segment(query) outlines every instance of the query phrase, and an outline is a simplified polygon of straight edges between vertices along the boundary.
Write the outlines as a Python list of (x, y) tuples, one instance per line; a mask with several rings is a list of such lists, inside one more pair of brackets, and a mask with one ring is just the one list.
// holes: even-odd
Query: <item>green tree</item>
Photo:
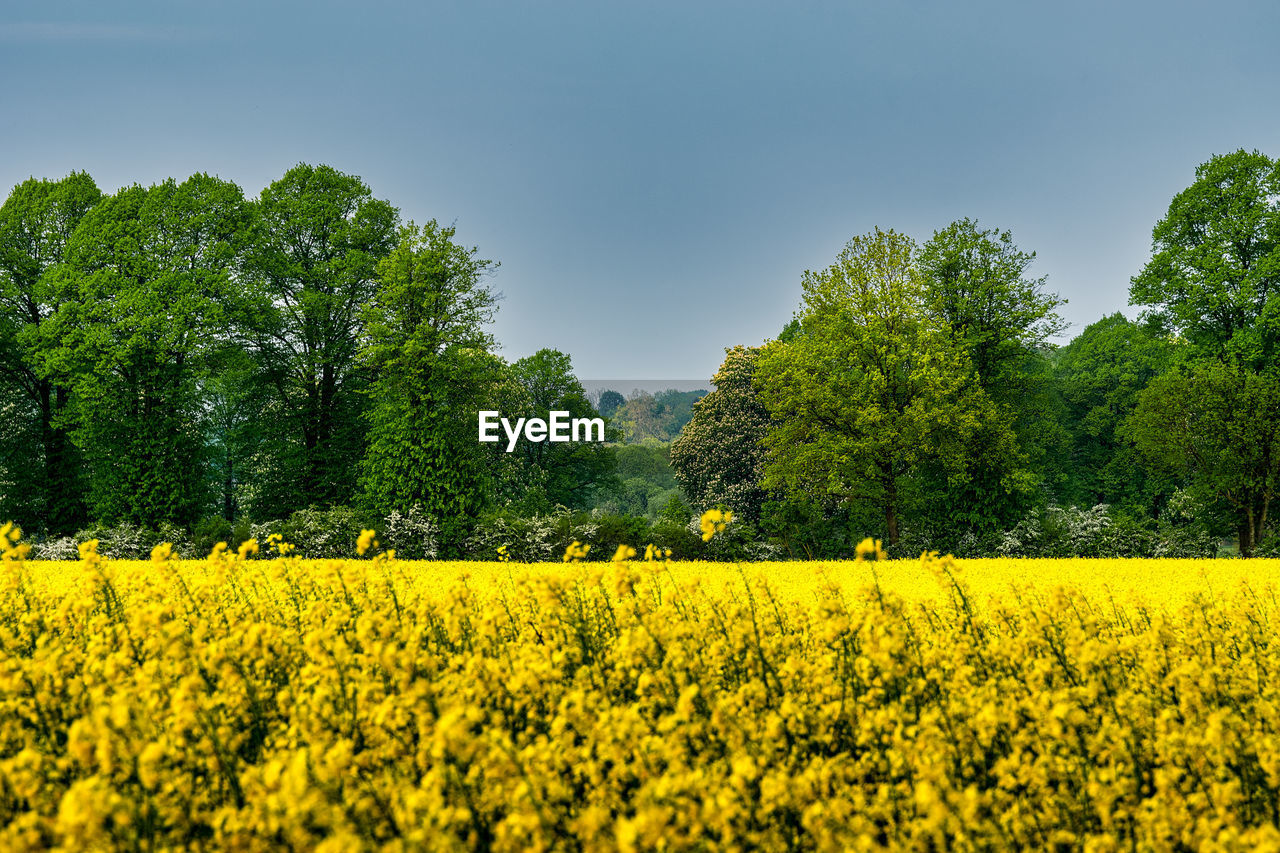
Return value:
[[(614, 486), (614, 449), (599, 443), (520, 442), (515, 450), (530, 481), (539, 483), (543, 498), (541, 510), (548, 510), (557, 505), (575, 509), (587, 508), (597, 491)], [(590, 403), (578, 379), (574, 376), (570, 356), (556, 350), (544, 349), (517, 361), (510, 368), (511, 375), (524, 391), (525, 408), (512, 416), (547, 418), (550, 411), (568, 411), (571, 418), (595, 418), (601, 416)]]
[(608, 418), (612, 418), (615, 414), (626, 402), (625, 397), (620, 393), (614, 390), (609, 389), (600, 394), (598, 409), (602, 416)]
[(300, 164), (263, 190), (257, 204), (265, 229), (253, 259), (252, 272), (271, 304), (252, 324), (255, 348), (263, 373), (277, 394), (280, 427), (290, 435), (284, 458), (277, 459), (270, 478), (292, 486), (278, 496), (287, 503), (269, 509), (275, 516), (312, 504), (330, 505), (348, 502), (355, 494), (355, 478), (350, 475), (363, 455), (366, 425), (361, 392), (368, 383), (357, 362), (363, 307), (373, 298), (377, 287), (377, 267), (395, 243), (399, 212), (387, 202), (375, 198), (361, 179), (326, 166)]
[(1131, 443), (1122, 439), (1118, 428), (1136, 407), (1138, 395), (1154, 378), (1170, 368), (1174, 358), (1174, 348), (1143, 325), (1131, 322), (1118, 312), (1095, 322), (1059, 351), (1054, 368), (1054, 383), (1064, 403), (1063, 422), (1072, 439), (1065, 459), (1060, 462), (1062, 481), (1054, 485), (1062, 503), (1088, 507), (1103, 503), (1113, 505), (1139, 516), (1151, 517), (1174, 485), (1146, 470)]
[[(651, 437), (634, 444), (623, 444), (611, 449), (616, 459), (616, 480), (611, 487), (600, 491), (596, 508), (655, 519), (674, 497), (678, 501), (682, 495), (670, 462), (670, 444)], [(690, 519), (687, 515), (679, 521), (681, 525), (686, 525)]]
[(90, 467), (90, 511), (96, 520), (123, 520), (153, 526), (163, 521), (192, 522), (204, 507), (207, 498), (203, 414), (198, 385), (219, 352), (232, 345), (226, 332), (253, 309), (233, 277), (254, 233), (254, 212), (235, 185), (200, 173), (179, 184), (171, 179), (146, 190), (135, 185), (101, 201), (85, 215), (66, 245), (66, 261), (46, 274), (57, 310), (39, 326), (41, 375), (73, 389), (72, 402), (64, 418)]
[(78, 171), (58, 181), (30, 179), (16, 186), (0, 210), (0, 381), (14, 390), (17, 398), (6, 401), (5, 428), (0, 443), (0, 468), (6, 473), (5, 500), (0, 508), (6, 517), (17, 517), (55, 533), (69, 533), (86, 521), (82, 471), (83, 464), (64, 427), (58, 426), (70, 401), (70, 388), (40, 373), (35, 348), (40, 338), (39, 326), (58, 310), (58, 299), (45, 275), (64, 261), (67, 244), (83, 216), (102, 196), (90, 175)]
[(1182, 370), (1174, 370), (1157, 377), (1138, 395), (1138, 404), (1122, 429), (1153, 468), (1189, 477), (1193, 493), (1203, 499), (1224, 501), (1235, 514), (1240, 556), (1249, 556), (1267, 528), (1271, 503), (1280, 484), (1280, 377), (1215, 360), (1201, 360)]
[[(1058, 421), (1051, 389), (1048, 341), (1067, 327), (1056, 311), (1065, 301), (1045, 290), (1045, 278), (1030, 276), (1035, 253), (1018, 249), (1009, 230), (981, 229), (976, 221), (965, 217), (934, 233), (921, 250), (920, 263), (929, 309), (945, 322), (968, 355), (982, 389), (996, 405), (1001, 425), (989, 425), (972, 438), (969, 474), (959, 486), (931, 489), (935, 506), (930, 514), (947, 513), (950, 523), (973, 529), (1005, 526), (1024, 511), (1034, 477), (1027, 460), (1043, 471), (1047, 456), (1067, 440)], [(1003, 442), (1006, 429), (1013, 429), (1021, 454), (1006, 454)], [(1012, 479), (1021, 482), (1026, 488), (1007, 488)]]
[(364, 313), (365, 327), (360, 357), (372, 372), (369, 446), (361, 465), (361, 483), (367, 502), (381, 515), (417, 505), (441, 526), (446, 549), (454, 547), (489, 497), (484, 446), (477, 441), (477, 414), (500, 371), (500, 361), (488, 352), (494, 342), (484, 328), (493, 319), (498, 295), (483, 282), (497, 264), (478, 258), (476, 248), (467, 249), (454, 242), (455, 228), (440, 226), (433, 220), (420, 228), (411, 223), (401, 230), (399, 243), (378, 266), (378, 285)]
[(699, 512), (718, 505), (728, 508), (743, 520), (758, 521), (766, 496), (763, 484), (765, 453), (762, 442), (773, 422), (769, 412), (760, 401), (753, 382), (762, 347), (735, 346), (726, 350), (726, 358), (712, 380), (715, 389), (694, 404), (691, 418), (671, 447), (671, 464), (685, 493)]
[(620, 429), (624, 442), (635, 443), (650, 439), (666, 442), (674, 440), (692, 417), (693, 404), (707, 392), (701, 390), (685, 391), (666, 389), (653, 394), (642, 391), (637, 392), (613, 413), (611, 420)]
[[(802, 333), (789, 343), (773, 342), (766, 346), (756, 368), (761, 400), (778, 423), (764, 440), (769, 456), (765, 469), (765, 488), (780, 488), (819, 504), (823, 495), (878, 507), (889, 543), (898, 544), (905, 484), (923, 460), (936, 460), (957, 480), (964, 479), (968, 441), (996, 417), (991, 402), (977, 381), (965, 353), (928, 309), (923, 279), (915, 261), (915, 244), (908, 236), (879, 230), (851, 239), (829, 269), (803, 274)], [(1007, 430), (998, 437), (1008, 453), (1014, 438)]]
[(1258, 371), (1277, 364), (1280, 339), (1280, 164), (1262, 153), (1239, 151), (1214, 157), (1197, 167), (1195, 183), (1174, 197), (1165, 216), (1153, 228), (1153, 257), (1131, 283), (1129, 304), (1145, 306), (1144, 317), (1159, 330), (1185, 338), (1195, 357), (1231, 358)]

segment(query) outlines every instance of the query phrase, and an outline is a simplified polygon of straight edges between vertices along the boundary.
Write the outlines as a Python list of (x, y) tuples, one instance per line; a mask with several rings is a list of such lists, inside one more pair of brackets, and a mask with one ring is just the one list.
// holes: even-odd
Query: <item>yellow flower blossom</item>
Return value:
[(888, 555), (883, 548), (881, 540), (868, 537), (862, 540), (856, 547), (856, 559), (859, 563), (865, 560), (883, 561), (888, 559)]
[(700, 528), (702, 532), (702, 537), (704, 542), (710, 541), (714, 535), (722, 533), (733, 519), (733, 513), (728, 511), (722, 511), (718, 509), (710, 509), (703, 513), (700, 520)]

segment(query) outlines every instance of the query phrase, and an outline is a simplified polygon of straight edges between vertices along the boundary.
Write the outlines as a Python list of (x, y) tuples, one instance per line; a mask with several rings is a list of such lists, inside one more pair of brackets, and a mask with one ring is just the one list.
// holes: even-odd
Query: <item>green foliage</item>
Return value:
[(649, 438), (637, 444), (631, 444), (618, 447), (616, 455), (618, 476), (626, 479), (639, 478), (651, 483), (663, 489), (675, 488), (677, 481), (677, 476), (670, 462), (671, 445)]
[(191, 538), (196, 557), (202, 557), (208, 555), (219, 542), (226, 543), (233, 549), (239, 547), (240, 542), (233, 541), (235, 537), (235, 529), (231, 521), (219, 515), (203, 517), (193, 528)]
[[(476, 411), (494, 408), (507, 417), (597, 416), (565, 353), (546, 348), (508, 365), (485, 330), (498, 298), (483, 282), (495, 265), (455, 243), (453, 228), (407, 226), (357, 178), (324, 166), (298, 165), (248, 203), (235, 185), (204, 175), (103, 197), (88, 174), (18, 184), (0, 210), (0, 513), (21, 520), (53, 554), (75, 545), (61, 534), (93, 524), (120, 552), (145, 556), (163, 532), (197, 550), (250, 535), (250, 518), (293, 518), (291, 536), (306, 540), (330, 522), (354, 536), (355, 513), (321, 514), (355, 500), (403, 556), (462, 553), (485, 536), (475, 525), (484, 517), (527, 558), (557, 559), (572, 540), (593, 544), (593, 558), (608, 559), (617, 543), (655, 542), (688, 559), (752, 559), (778, 549), (793, 556), (846, 557), (867, 533), (883, 535), (900, 554), (927, 547), (969, 553), (1005, 545), (1026, 554), (1200, 554), (1230, 530), (1246, 556), (1270, 535), (1280, 420), (1280, 162), (1243, 150), (1209, 159), (1153, 230), (1153, 258), (1131, 282), (1130, 302), (1144, 307), (1145, 326), (1107, 316), (1057, 352), (1048, 341), (1063, 329), (1059, 305), (1010, 235), (963, 218), (934, 233), (923, 247), (890, 230), (853, 238), (829, 269), (804, 273), (802, 309), (766, 347), (728, 349), (711, 392), (603, 393), (598, 410), (611, 421), (606, 445), (518, 442), (515, 451), (475, 441)], [(715, 506), (735, 511), (730, 533), (705, 546), (696, 527), (696, 511)]]
[[(602, 443), (586, 442), (519, 442), (512, 454), (507, 454), (504, 440), (493, 446), (493, 453), (515, 458), (519, 483), (523, 484), (516, 502), (545, 512), (556, 505), (579, 510), (590, 506), (597, 494), (615, 489), (615, 449)], [(571, 418), (595, 418), (601, 415), (590, 403), (573, 371), (570, 356), (556, 350), (543, 349), (512, 364), (509, 369), (511, 378), (520, 391), (518, 405), (508, 402), (499, 410), (513, 421), (519, 417), (546, 419), (550, 411), (568, 411)]]
[(659, 511), (658, 518), (659, 522), (668, 522), (681, 523), (686, 519), (691, 518), (694, 514), (689, 505), (678, 495), (672, 495)]
[(574, 542), (590, 542), (598, 528), (589, 514), (573, 513), (562, 507), (545, 514), (524, 515), (505, 509), (487, 511), (476, 526), (466, 544), (466, 556), (481, 560), (495, 560), (501, 555), (514, 562), (557, 562), (561, 560), (567, 546)]
[[(995, 403), (996, 421), (986, 423), (970, 440), (966, 478), (943, 489), (922, 488), (923, 512), (931, 517), (944, 512), (954, 527), (989, 532), (1027, 509), (1033, 476), (1026, 462), (1032, 461), (1042, 470), (1045, 457), (1065, 439), (1056, 421), (1045, 344), (1067, 326), (1055, 310), (1066, 301), (1044, 291), (1045, 277), (1033, 278), (1028, 274), (1036, 253), (1023, 251), (1014, 244), (1009, 230), (981, 229), (976, 221), (965, 217), (936, 232), (921, 249), (919, 261), (929, 310), (944, 321), (966, 353), (985, 394)], [(921, 483), (941, 482), (946, 472), (933, 470)], [(1016, 451), (1006, 443), (1008, 428), (1017, 436)]]
[(476, 439), (476, 414), (500, 371), (500, 361), (486, 351), (492, 342), (483, 328), (492, 318), (498, 296), (482, 282), (495, 263), (477, 258), (478, 249), (456, 245), (453, 227), (441, 228), (434, 220), (420, 228), (411, 224), (402, 229), (400, 243), (378, 267), (378, 287), (364, 312), (365, 334), (360, 356), (372, 372), (369, 447), (361, 465), (361, 482), (367, 504), (381, 515), (416, 505), (440, 525), (444, 548), (456, 546), (486, 502), (489, 490), (485, 452)]
[(669, 442), (676, 438), (692, 416), (692, 406), (706, 391), (683, 391), (669, 389), (653, 394), (642, 392), (636, 393), (614, 412), (611, 424), (619, 429), (626, 443), (639, 443), (649, 439), (661, 442)]
[(613, 390), (606, 390), (601, 393), (597, 407), (600, 414), (606, 418), (613, 418), (618, 409), (622, 407), (626, 401), (624, 396), (618, 392)]
[[(261, 475), (270, 469), (271, 465), (255, 465), (254, 456), (272, 443), (267, 425), (274, 421), (274, 406), (260, 402), (269, 398), (270, 390), (250, 354), (242, 348), (230, 346), (216, 353), (209, 370), (200, 383), (199, 393), (204, 407), (204, 440), (208, 461), (208, 490), (213, 497), (213, 507), (229, 522), (250, 507), (259, 511), (258, 517), (271, 517), (271, 504), (256, 500), (262, 493), (252, 487), (261, 482)], [(271, 449), (287, 454), (288, 444), (277, 440)], [(278, 506), (289, 501), (281, 498), (274, 503)]]
[(1195, 183), (1174, 197), (1165, 216), (1153, 229), (1153, 257), (1130, 285), (1130, 303), (1145, 306), (1143, 317), (1158, 333), (1174, 335), (1186, 345), (1178, 354), (1186, 367), (1155, 378), (1141, 395), (1124, 428), (1151, 470), (1173, 477), (1188, 478), (1193, 492), (1204, 502), (1218, 501), (1234, 515), (1240, 553), (1247, 557), (1267, 529), (1270, 500), (1274, 492), (1276, 437), (1280, 432), (1279, 381), (1274, 373), (1280, 353), (1280, 164), (1263, 154), (1241, 150), (1212, 158), (1197, 168)]
[[(999, 455), (1013, 456), (1017, 451), (1012, 431), (1002, 428), (996, 410), (977, 382), (966, 355), (945, 326), (929, 313), (922, 279), (914, 260), (915, 244), (903, 234), (879, 231), (851, 239), (832, 266), (818, 273), (806, 272), (802, 281), (804, 334), (789, 343), (771, 342), (760, 356), (756, 374), (761, 400), (778, 424), (766, 437), (765, 488), (780, 489), (815, 506), (827, 499), (874, 505), (882, 512), (888, 543), (897, 544), (905, 483), (923, 461), (936, 462), (954, 483), (964, 481), (970, 441), (986, 432)], [(1002, 485), (1009, 490), (1021, 485), (1012, 474), (1005, 474)]]
[(46, 496), (52, 489), (44, 480), (38, 468), (39, 459), (33, 460), (32, 449), (40, 447), (40, 421), (38, 409), (29, 399), (14, 392), (5, 383), (0, 385), (0, 517), (18, 520), (25, 529), (33, 528), (38, 532), (46, 516)]
[(1119, 436), (1118, 427), (1136, 406), (1138, 394), (1173, 363), (1175, 348), (1142, 325), (1131, 322), (1118, 312), (1093, 323), (1059, 352), (1054, 369), (1054, 383), (1063, 402), (1063, 424), (1070, 436), (1069, 452), (1059, 463), (1061, 478), (1054, 489), (1064, 503), (1083, 505), (1107, 504), (1138, 517), (1154, 517), (1174, 487), (1168, 478), (1146, 470), (1132, 445)]
[(1121, 433), (1133, 441), (1141, 456), (1154, 469), (1188, 477), (1192, 493), (1203, 502), (1224, 501), (1235, 514), (1240, 555), (1248, 557), (1267, 529), (1271, 502), (1280, 483), (1280, 377), (1273, 373), (1258, 373), (1245, 368), (1207, 359), (1184, 369), (1171, 371), (1155, 378), (1139, 395), (1136, 408), (1123, 425)]
[(86, 213), (102, 196), (90, 175), (79, 171), (57, 181), (30, 179), (16, 186), (0, 210), (0, 397), (5, 398), (4, 424), (0, 429), (0, 512), (4, 517), (29, 519), (34, 527), (67, 534), (87, 520), (83, 494), (83, 464), (64, 427), (60, 425), (70, 398), (70, 389), (42, 374), (36, 349), (40, 341), (39, 326), (57, 310), (60, 298), (46, 274), (64, 261), (67, 244)]
[[(316, 503), (342, 503), (355, 497), (355, 479), (350, 475), (364, 453), (364, 399), (360, 393), (369, 378), (361, 375), (357, 362), (363, 307), (376, 295), (378, 263), (388, 255), (397, 239), (398, 211), (387, 202), (375, 198), (360, 178), (323, 165), (300, 164), (263, 190), (256, 206), (264, 228), (247, 269), (247, 281), (267, 303), (246, 327), (264, 381), (275, 397), (273, 428), (281, 434), (271, 449), (274, 482), (254, 484), (259, 504), (276, 512)], [(278, 491), (280, 481), (290, 483), (288, 491)]]
[(1280, 354), (1280, 201), (1280, 164), (1262, 153), (1241, 151), (1215, 156), (1197, 168), (1195, 183), (1174, 197), (1166, 214), (1152, 229), (1153, 257), (1131, 283), (1130, 304), (1146, 306), (1143, 316), (1159, 330), (1185, 338), (1195, 358), (1228, 356), (1257, 371), (1275, 365)]
[(809, 499), (802, 495), (780, 495), (767, 501), (762, 505), (761, 531), (778, 544), (785, 558), (809, 560), (854, 558), (857, 543), (865, 538), (867, 530), (875, 529), (882, 521), (875, 508), (864, 504), (841, 503), (826, 497)]
[(635, 547), (642, 559), (645, 545), (652, 544), (661, 549), (670, 549), (672, 558), (680, 560), (730, 560), (775, 559), (781, 555), (778, 549), (761, 540), (761, 534), (751, 525), (734, 523), (709, 543), (703, 541), (697, 517), (668, 515), (652, 523), (644, 517), (603, 511), (575, 512), (562, 507), (545, 514), (525, 515), (506, 509), (485, 511), (465, 544), (465, 556), (480, 560), (494, 560), (501, 554), (516, 562), (559, 562), (570, 544), (577, 542), (590, 546), (587, 561), (611, 560), (620, 544)]
[(1066, 324), (1055, 310), (1066, 301), (1043, 291), (1045, 277), (1031, 279), (1027, 273), (1036, 253), (1022, 251), (1013, 243), (1011, 232), (979, 228), (977, 222), (965, 217), (936, 232), (920, 251), (919, 262), (925, 285), (925, 297), (931, 310), (946, 322), (968, 354), (979, 381), (990, 396), (1002, 403), (1015, 401), (1026, 392), (1026, 375), (1022, 368), (1026, 355), (1065, 329)]
[(1038, 508), (1000, 537), (993, 547), (984, 548), (970, 556), (988, 556), (994, 553), (1004, 557), (1041, 558), (1211, 558), (1217, 554), (1217, 541), (1202, 524), (1177, 519), (1156, 525), (1152, 520), (1139, 522), (1123, 516), (1115, 517), (1104, 503), (1085, 510), (1076, 506), (1061, 507), (1051, 503), (1045, 507)]
[(673, 500), (683, 500), (670, 459), (670, 445), (652, 438), (648, 438), (637, 444), (624, 444), (611, 448), (615, 465), (614, 485), (599, 492), (594, 507), (601, 511), (642, 516), (652, 520)]
[(716, 389), (695, 402), (691, 419), (671, 448), (671, 463), (681, 487), (699, 511), (718, 506), (729, 508), (740, 521), (758, 521), (766, 495), (762, 485), (765, 457), (762, 441), (773, 423), (769, 412), (759, 400), (753, 382), (761, 348), (737, 346), (726, 350), (726, 359), (712, 380)]
[(69, 428), (89, 467), (89, 502), (93, 518), (152, 526), (168, 520), (189, 525), (206, 505), (204, 441), (199, 383), (228, 342), (225, 330), (241, 318), (247, 305), (232, 276), (254, 235), (254, 216), (237, 186), (206, 175), (196, 175), (179, 185), (171, 180), (147, 189), (133, 185), (100, 202), (85, 215), (66, 246), (66, 262), (45, 274), (58, 309), (26, 336), (38, 354), (41, 375), (74, 392), (58, 424)]
[(344, 504), (328, 508), (312, 507), (294, 512), (285, 520), (253, 525), (251, 529), (252, 536), (259, 544), (260, 549), (266, 549), (269, 537), (277, 533), (284, 542), (293, 546), (295, 555), (313, 559), (332, 558), (349, 558), (355, 553), (357, 541), (362, 529), (375, 529), (374, 519)]

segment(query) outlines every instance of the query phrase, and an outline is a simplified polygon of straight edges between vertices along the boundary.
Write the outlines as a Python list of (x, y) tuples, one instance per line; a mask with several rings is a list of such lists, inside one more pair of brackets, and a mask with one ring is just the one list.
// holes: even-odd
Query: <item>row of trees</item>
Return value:
[(852, 239), (828, 269), (804, 273), (802, 307), (777, 339), (759, 347), (733, 347), (671, 455), (679, 480), (696, 506), (725, 505), (779, 536), (809, 552), (849, 538), (842, 529), (880, 530), (891, 544), (901, 541), (905, 522), (914, 543), (947, 548), (991, 538), (1043, 503), (1110, 504), (1140, 523), (1155, 523), (1178, 491), (1193, 497), (1205, 524), (1235, 533), (1241, 554), (1250, 554), (1265, 535), (1280, 468), (1280, 364), (1276, 361), (1280, 281), (1280, 164), (1257, 152), (1239, 151), (1208, 160), (1153, 230), (1153, 258), (1131, 282), (1130, 303), (1144, 308), (1138, 324), (1118, 314), (1101, 320), (1060, 350), (1048, 342), (1063, 330), (1058, 298), (1027, 272), (1035, 255), (1016, 248), (1010, 234), (963, 219), (937, 232), (922, 246), (896, 231), (877, 231)]
[(962, 218), (920, 244), (890, 229), (853, 238), (828, 268), (803, 274), (801, 308), (773, 342), (730, 349), (710, 394), (688, 409), (695, 392), (599, 400), (613, 419), (610, 438), (639, 441), (627, 447), (521, 442), (514, 453), (475, 441), (475, 412), (491, 408), (517, 418), (563, 408), (579, 418), (596, 415), (565, 354), (549, 349), (508, 364), (487, 331), (500, 297), (488, 284), (497, 265), (458, 243), (451, 227), (407, 224), (357, 178), (324, 166), (298, 165), (250, 200), (234, 184), (205, 175), (102, 195), (88, 174), (23, 182), (0, 209), (0, 514), (52, 537), (95, 523), (193, 527), (201, 516), (270, 521), (308, 507), (354, 506), (376, 518), (413, 509), (438, 529), (441, 555), (457, 553), (487, 511), (511, 521), (594, 507), (646, 515), (683, 529), (679, 519), (717, 504), (735, 511), (738, 545), (780, 545), (794, 555), (841, 555), (871, 531), (902, 547), (984, 552), (1032, 519), (1075, 519), (1050, 507), (1107, 505), (1140, 527), (1189, 517), (1251, 552), (1268, 536), (1280, 459), (1280, 381), (1276, 292), (1280, 282), (1280, 165), (1263, 154), (1240, 151), (1205, 162), (1153, 231), (1153, 258), (1131, 282), (1130, 302), (1143, 308), (1140, 322), (1107, 316), (1061, 348), (1060, 300), (1029, 272), (1035, 255), (1019, 248), (1008, 233)]
[(90, 522), (192, 525), (203, 514), (281, 518), (302, 507), (357, 503), (382, 514), (416, 505), (443, 525), (445, 542), (487, 502), (502, 500), (537, 509), (580, 505), (612, 475), (608, 450), (592, 445), (533, 445), (509, 455), (475, 441), (475, 411), (494, 407), (515, 417), (564, 408), (579, 416), (595, 415), (564, 354), (549, 349), (508, 365), (485, 330), (500, 297), (487, 283), (496, 265), (457, 243), (451, 226), (403, 224), (391, 203), (376, 198), (358, 177), (303, 163), (249, 200), (235, 184), (204, 174), (103, 195), (88, 174), (20, 183), (0, 211), (0, 514), (48, 534), (68, 533)]

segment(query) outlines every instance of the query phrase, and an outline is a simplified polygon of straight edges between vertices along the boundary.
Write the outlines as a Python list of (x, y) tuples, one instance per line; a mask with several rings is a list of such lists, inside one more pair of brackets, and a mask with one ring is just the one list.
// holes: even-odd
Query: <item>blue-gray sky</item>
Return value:
[(726, 346), (773, 337), (798, 305), (801, 273), (828, 265), (848, 238), (879, 225), (923, 239), (959, 216), (1011, 231), (1020, 247), (1039, 253), (1035, 269), (1064, 298), (1073, 334), (1107, 313), (1126, 309), (1128, 281), (1149, 256), (1151, 227), (1208, 156), (1244, 147), (1280, 156), (1280, 5), (1273, 2), (868, 2), (608, 2), (236, 2), (68, 3), (7, 0), (0, 13), (0, 186), (87, 169), (105, 190), (206, 171), (237, 182), (251, 197), (297, 162), (325, 163), (360, 176), (408, 219), (456, 222), (459, 238), (502, 264), (492, 283), (505, 294), (494, 330), (510, 359), (550, 346), (568, 352), (582, 377), (703, 378), (716, 370)]

